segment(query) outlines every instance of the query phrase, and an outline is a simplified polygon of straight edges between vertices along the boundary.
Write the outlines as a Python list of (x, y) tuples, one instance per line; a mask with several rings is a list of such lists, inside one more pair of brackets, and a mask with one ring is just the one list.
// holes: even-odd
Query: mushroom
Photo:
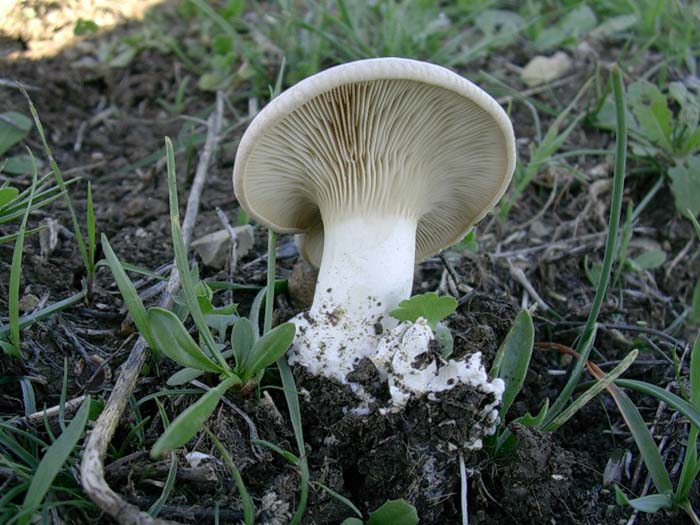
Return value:
[(511, 121), (497, 102), (477, 86), (444, 67), (404, 58), (378, 58), (358, 61), (330, 68), (302, 81), (272, 100), (255, 118), (240, 141), (232, 177), (238, 201), (253, 219), (280, 233), (298, 233), (297, 241), (303, 256), (320, 269), (313, 303), (309, 311), (294, 318), (298, 333), (290, 354), (290, 363), (303, 365), (311, 373), (346, 382), (346, 376), (362, 358), (375, 356), (381, 337), (390, 337), (397, 324), (387, 313), (410, 295), (415, 264), (461, 239), (502, 196), (512, 176), (515, 162), (515, 144)]

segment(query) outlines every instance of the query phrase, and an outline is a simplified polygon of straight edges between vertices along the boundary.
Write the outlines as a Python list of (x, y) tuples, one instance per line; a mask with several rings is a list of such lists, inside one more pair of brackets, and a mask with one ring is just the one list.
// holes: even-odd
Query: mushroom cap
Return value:
[(400, 58), (381, 58), (356, 61), (328, 69), (305, 79), (276, 97), (255, 117), (240, 141), (233, 171), (234, 189), (240, 205), (257, 221), (280, 233), (303, 233), (298, 239), (302, 255), (318, 267), (323, 249), (323, 222), (338, 221), (356, 214), (407, 217), (416, 220), (416, 258), (420, 260), (434, 254), (462, 238), (502, 196), (510, 181), (515, 165), (515, 141), (511, 121), (499, 104), (482, 89), (446, 68), (429, 63)]

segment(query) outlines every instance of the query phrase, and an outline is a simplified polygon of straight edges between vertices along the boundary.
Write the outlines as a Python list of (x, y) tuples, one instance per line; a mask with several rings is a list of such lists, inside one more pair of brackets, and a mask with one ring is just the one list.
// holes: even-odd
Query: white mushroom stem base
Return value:
[(410, 296), (415, 259), (415, 243), (416, 221), (397, 216), (365, 215), (325, 225), (323, 255), (313, 303), (309, 312), (291, 319), (297, 326), (295, 342), (290, 352), (290, 364), (301, 364), (314, 375), (334, 378), (345, 384), (347, 375), (362, 358), (373, 356), (376, 352), (379, 339), (384, 330), (395, 327), (397, 321), (388, 316), (388, 312)]
[(489, 380), (479, 352), (466, 359), (445, 361), (433, 351), (437, 344), (432, 331), (424, 319), (399, 325), (387, 313), (410, 296), (415, 258), (415, 221), (398, 217), (364, 216), (325, 225), (324, 251), (313, 303), (310, 310), (292, 319), (297, 328), (294, 342), (289, 354), (289, 364), (305, 367), (311, 375), (325, 377), (348, 385), (361, 401), (358, 407), (349, 407), (354, 414), (366, 414), (374, 400), (360, 385), (348, 381), (347, 377), (364, 358), (370, 359), (388, 385), (391, 400), (389, 406), (379, 408), (384, 412), (394, 412), (402, 409), (410, 399), (426, 397), (430, 401), (436, 401), (441, 394), (459, 386), (472, 387), (489, 400), (476, 415), (468, 442), (461, 444), (468, 448), (481, 448), (481, 436), (492, 434), (498, 422), (498, 408), (505, 385), (501, 379)]

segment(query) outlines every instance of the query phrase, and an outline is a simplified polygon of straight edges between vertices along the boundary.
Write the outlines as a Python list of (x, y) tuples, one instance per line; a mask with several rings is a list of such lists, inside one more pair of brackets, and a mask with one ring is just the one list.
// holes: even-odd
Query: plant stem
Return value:
[(263, 334), (268, 332), (271, 328), (275, 289), (276, 254), (276, 234), (273, 230), (268, 230), (268, 243), (267, 266), (267, 282), (265, 306), (265, 310), (263, 330)]

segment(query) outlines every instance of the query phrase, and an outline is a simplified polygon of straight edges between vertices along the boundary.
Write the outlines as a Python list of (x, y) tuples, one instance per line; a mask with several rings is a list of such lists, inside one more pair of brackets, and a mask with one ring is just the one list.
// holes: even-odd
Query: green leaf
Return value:
[(54, 480), (76, 446), (82, 434), (86, 424), (90, 410), (90, 398), (87, 397), (71, 422), (65, 430), (47, 450), (33, 475), (32, 480), (22, 505), (22, 516), (18, 521), (21, 525), (28, 524), (46, 495)]
[(342, 503), (355, 513), (355, 514), (361, 518), (362, 514), (360, 510), (346, 497), (333, 490), (321, 483), (317, 482), (313, 482), (313, 484), (321, 488), (325, 492), (337, 500)]
[(400, 321), (416, 322), (419, 317), (425, 318), (432, 330), (435, 330), (438, 322), (455, 312), (458, 304), (456, 298), (449, 296), (439, 296), (433, 292), (429, 292), (421, 295), (416, 295), (400, 303), (398, 308), (393, 310), (388, 314)]
[(652, 270), (661, 267), (665, 262), (667, 257), (665, 252), (660, 249), (656, 249), (647, 251), (629, 260), (632, 267), (638, 270)]
[(516, 420), (520, 423), (525, 426), (534, 427), (540, 428), (543, 423), (548, 413), (549, 407), (549, 399), (545, 399), (545, 402), (536, 416), (533, 416), (528, 412)]
[(678, 116), (678, 122), (681, 127), (689, 136), (695, 132), (700, 120), (700, 98), (692, 96), (686, 87), (682, 82), (671, 82), (669, 85), (669, 95), (680, 105), (681, 110)]
[(153, 307), (148, 310), (148, 321), (153, 339), (156, 345), (157, 349), (182, 366), (210, 372), (222, 373), (223, 369), (206, 356), (187, 331), (177, 316), (170, 311), (157, 307)]
[(692, 213), (690, 209), (686, 209), (685, 211), (684, 209), (684, 215), (690, 220), (693, 225), (696, 234), (699, 240), (700, 240), (700, 224), (693, 214)]
[(689, 319), (691, 323), (696, 324), (700, 324), (700, 281), (699, 279), (693, 290), (690, 310), (689, 315)]
[(652, 396), (672, 407), (690, 420), (693, 425), (700, 427), (700, 408), (697, 409), (692, 405), (677, 395), (657, 386), (641, 381), (635, 380), (619, 379), (614, 382), (619, 386), (632, 389)]
[(669, 177), (671, 178), (671, 189), (674, 196), (676, 208), (680, 213), (685, 215), (689, 211), (693, 216), (697, 216), (700, 212), (700, 156), (695, 155), (684, 159), (668, 170)]
[(441, 323), (438, 323), (434, 331), (435, 338), (440, 344), (442, 348), (441, 352), (442, 356), (446, 359), (450, 357), (453, 351), (454, 347), (454, 340), (451, 332), (448, 327)]
[(466, 251), (474, 254), (478, 253), (478, 242), (476, 236), (476, 232), (473, 230), (468, 233), (465, 236), (460, 242), (452, 246), (451, 249), (459, 251)]
[(228, 327), (234, 324), (240, 318), (237, 312), (237, 304), (232, 304), (222, 308), (213, 308), (208, 312), (204, 312), (204, 318), (207, 325), (217, 331), (221, 340), (225, 337)]
[[(649, 473), (658, 492), (663, 493), (670, 493), (674, 490), (671, 480), (655, 441), (648, 429), (639, 411), (630, 398), (621, 390), (612, 385), (607, 389), (611, 395), (631, 432)], [(630, 380), (617, 380), (616, 383), (623, 385)]]
[(585, 254), (583, 264), (584, 262), (584, 269), (586, 276), (591, 284), (596, 287), (600, 279), (602, 271), (602, 264), (598, 262), (590, 263), (587, 255)]
[(15, 188), (11, 187), (0, 188), (0, 208), (8, 204), (14, 200), (19, 194), (19, 190)]
[(491, 377), (498, 377), (504, 380), (505, 386), (499, 417), (504, 418), (523, 385), (530, 361), (534, 344), (534, 325), (529, 310), (523, 309), (519, 313), (495, 357), (491, 372)]
[(152, 447), (150, 455), (154, 459), (159, 459), (164, 453), (182, 446), (195, 436), (215, 409), (226, 391), (231, 387), (240, 383), (240, 379), (234, 376), (227, 379), (216, 387), (209, 390), (177, 417), (167, 428)]
[(640, 80), (630, 85), (627, 92), (629, 104), (637, 120), (641, 132), (649, 141), (662, 147), (669, 153), (673, 153), (673, 147), (671, 141), (673, 121), (673, 115), (667, 104), (667, 99), (655, 85), (645, 80)]
[(419, 519), (415, 508), (404, 500), (400, 499), (398, 500), (392, 500), (385, 503), (375, 511), (371, 513), (367, 525), (418, 525)]
[(24, 115), (16, 112), (11, 111), (0, 114), (0, 156), (7, 151), (14, 145), (26, 137), (31, 129), (32, 123), (30, 119)]
[(573, 43), (581, 36), (586, 34), (597, 26), (597, 20), (595, 14), (587, 4), (583, 4), (572, 10), (559, 22), (541, 31), (534, 43), (535, 47), (539, 50), (545, 50), (553, 48), (560, 45), (565, 42), (569, 42)]
[(621, 15), (609, 18), (603, 22), (591, 32), (591, 36), (599, 38), (602, 37), (606, 37), (614, 34), (623, 32), (635, 26), (639, 21), (639, 17), (635, 14), (629, 14), (627, 15)]
[(119, 260), (113, 250), (106, 236), (102, 233), (101, 238), (101, 242), (104, 254), (110, 269), (117, 285), (136, 327), (154, 352), (157, 351), (155, 342), (151, 334), (149, 318), (148, 314), (134, 285), (127, 275)]
[[(289, 525), (300, 524), (305, 510), (308, 497), (309, 472), (308, 461), (304, 442), (303, 429), (300, 411), (299, 401), (295, 381), (290, 367), (285, 359), (280, 359), (277, 364), (279, 370), (289, 414), (294, 433), (299, 455), (300, 487), (299, 501), (295, 515)], [(270, 250), (272, 254), (275, 251)], [(270, 279), (274, 276), (268, 276)]]
[(360, 519), (353, 517), (351, 517), (346, 519), (340, 524), (343, 525), (364, 525), (364, 522)]
[(254, 376), (260, 371), (271, 365), (283, 356), (289, 348), (293, 341), (296, 329), (294, 323), (285, 323), (269, 331), (256, 341), (249, 356), (244, 365), (244, 382)]
[(168, 378), (167, 383), (170, 386), (178, 386), (186, 384), (204, 374), (204, 371), (192, 368), (183, 368), (172, 375)]
[(255, 336), (252, 323), (246, 318), (240, 318), (234, 325), (231, 336), (231, 345), (234, 355), (236, 365), (239, 371), (243, 369), (255, 341)]
[(228, 19), (234, 19), (242, 15), (244, 11), (245, 7), (245, 0), (228, 0), (225, 4), (221, 11), (221, 15)]
[[(32, 165), (33, 160), (31, 156), (27, 154), (18, 154), (7, 159), (3, 167), (2, 172), (12, 175), (22, 175), (31, 173), (33, 168)], [(34, 159), (39, 170), (43, 167), (43, 162), (39, 159)]]
[(0, 349), (2, 349), (5, 354), (11, 357), (20, 358), (21, 354), (18, 348), (13, 344), (11, 342), (0, 340)]
[(80, 18), (75, 22), (73, 30), (75, 36), (83, 36), (89, 34), (95, 34), (98, 30), (98, 26), (93, 20), (89, 20)]
[(689, 379), (690, 383), (690, 402), (693, 407), (699, 411), (700, 411), (700, 335), (698, 335), (695, 340), (691, 354), (690, 361)]
[(95, 268), (96, 226), (93, 203), (91, 182), (88, 181), (87, 191), (86, 214), (87, 227), (88, 247), (88, 260), (89, 266), (87, 269), (89, 278), (93, 280)]
[(629, 500), (617, 485), (615, 485), (616, 501), (620, 506), (630, 506), (641, 512), (650, 513), (655, 513), (662, 509), (671, 509), (673, 505), (671, 496), (667, 494), (655, 494)]

